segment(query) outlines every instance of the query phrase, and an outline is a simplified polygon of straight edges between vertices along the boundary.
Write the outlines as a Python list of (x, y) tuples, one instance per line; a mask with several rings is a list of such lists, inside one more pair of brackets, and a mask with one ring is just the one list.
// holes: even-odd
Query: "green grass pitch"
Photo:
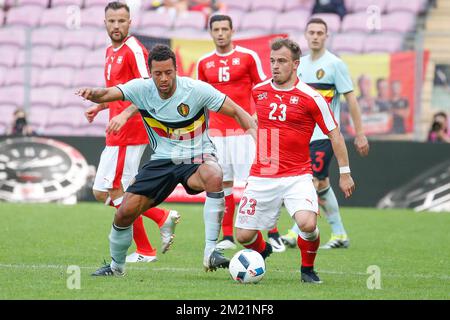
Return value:
[[(227, 270), (219, 270), (213, 273), (204, 273), (202, 266), (203, 242), (204, 238), (202, 205), (168, 204), (164, 207), (176, 208), (183, 216), (176, 230), (176, 238), (173, 248), (165, 255), (159, 253), (157, 263), (128, 264), (126, 277), (97, 278), (89, 276), (106, 258), (109, 262), (108, 235), (112, 220), (113, 210), (100, 204), (83, 204), (68, 206), (51, 204), (33, 205), (0, 203), (0, 299), (233, 299), (237, 300), (290, 299), (450, 299), (450, 215), (446, 213), (416, 213), (406, 210), (384, 210), (353, 208), (342, 208), (342, 216), (351, 240), (351, 248), (326, 251), (320, 249), (316, 261), (316, 268), (324, 283), (320, 285), (309, 285), (300, 283), (299, 265), (300, 257), (298, 249), (289, 249), (284, 253), (274, 253), (267, 261), (267, 271), (263, 280), (255, 285), (242, 285), (231, 280)], [(81, 271), (80, 289), (68, 289), (67, 280), (71, 275), (66, 271), (69, 265), (79, 266)], [(367, 283), (372, 274), (367, 272), (370, 266), (376, 266), (380, 269), (381, 289), (369, 289)], [(154, 223), (145, 218), (148, 233), (153, 244), (160, 247), (159, 231)], [(285, 233), (292, 223), (284, 209), (279, 222), (280, 233)], [(322, 243), (328, 239), (330, 230), (325, 218), (321, 217), (319, 221)], [(230, 258), (234, 252), (226, 252)]]

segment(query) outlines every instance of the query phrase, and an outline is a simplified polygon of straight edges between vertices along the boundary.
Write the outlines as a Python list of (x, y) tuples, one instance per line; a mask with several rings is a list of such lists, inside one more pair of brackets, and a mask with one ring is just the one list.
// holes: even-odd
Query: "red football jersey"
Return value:
[[(243, 108), (252, 115), (255, 112), (251, 97), (251, 91), (253, 86), (265, 80), (266, 77), (263, 71), (261, 62), (256, 52), (239, 46), (236, 46), (232, 51), (226, 54), (220, 54), (215, 51), (204, 56), (198, 61), (197, 68), (198, 79), (208, 83), (221, 92), (225, 94), (232, 100)], [(236, 121), (227, 116), (216, 113), (210, 113), (209, 129), (212, 136), (223, 135), (238, 135), (243, 133), (242, 129)]]
[[(112, 87), (119, 84), (123, 84), (135, 78), (149, 78), (149, 71), (147, 63), (148, 57), (148, 51), (136, 38), (131, 36), (126, 39), (123, 45), (116, 49), (111, 46), (107, 47), (106, 54), (105, 73), (106, 87)], [(139, 113), (137, 113), (127, 121), (118, 133), (106, 134), (106, 146), (120, 146), (131, 145), (148, 144), (148, 136), (144, 126), (143, 122)], [(131, 103), (127, 101), (117, 101), (108, 103), (109, 111), (109, 119), (119, 114), (125, 109), (130, 106)]]
[(263, 177), (278, 177), (293, 176), (312, 173), (309, 145), (312, 134), (317, 123), (325, 134), (336, 128), (337, 124), (327, 102), (318, 92), (299, 80), (293, 88), (284, 90), (276, 89), (271, 79), (254, 87), (252, 92), (256, 107), (258, 123), (257, 154), (249, 175)]

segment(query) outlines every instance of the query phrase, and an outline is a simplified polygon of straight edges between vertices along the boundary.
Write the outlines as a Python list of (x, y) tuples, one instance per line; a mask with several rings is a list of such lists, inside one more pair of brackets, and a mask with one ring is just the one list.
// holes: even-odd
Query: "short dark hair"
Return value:
[(220, 15), (219, 14), (211, 16), (209, 23), (210, 30), (211, 28), (212, 30), (212, 25), (214, 22), (223, 21), (229, 21), (230, 29), (233, 29), (233, 26), (231, 17), (227, 15)]
[(321, 24), (325, 26), (325, 31), (328, 32), (328, 28), (327, 24), (323, 19), (319, 18), (315, 17), (317, 18), (312, 18), (308, 21), (306, 25), (306, 30), (310, 24)]
[(118, 10), (124, 8), (129, 14), (130, 12), (130, 10), (127, 4), (117, 1), (112, 1), (107, 4), (105, 8), (105, 14), (109, 9), (114, 10)]
[(298, 44), (292, 40), (288, 38), (275, 38), (271, 43), (271, 50), (278, 50), (284, 47), (288, 48), (291, 52), (292, 57), (294, 61), (299, 60), (302, 53), (300, 48)]
[(169, 59), (172, 59), (175, 68), (176, 70), (176, 56), (169, 46), (161, 44), (157, 44), (151, 49), (148, 60), (148, 64), (150, 69), (151, 69), (153, 59), (155, 61), (165, 61)]

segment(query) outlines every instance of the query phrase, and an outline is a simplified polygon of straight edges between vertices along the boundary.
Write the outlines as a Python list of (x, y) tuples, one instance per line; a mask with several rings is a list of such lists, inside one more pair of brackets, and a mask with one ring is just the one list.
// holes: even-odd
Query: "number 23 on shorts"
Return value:
[(248, 215), (254, 215), (255, 213), (257, 202), (255, 199), (250, 198), (250, 199), (245, 196), (241, 198), (241, 204), (239, 208), (239, 213), (243, 215), (247, 214)]

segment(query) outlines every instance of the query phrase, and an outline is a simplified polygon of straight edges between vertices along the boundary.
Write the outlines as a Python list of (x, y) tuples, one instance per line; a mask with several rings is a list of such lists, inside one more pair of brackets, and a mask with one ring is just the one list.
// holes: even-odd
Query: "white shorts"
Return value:
[(247, 185), (237, 211), (237, 215), (235, 223), (235, 227), (253, 230), (270, 230), (275, 226), (279, 217), (281, 205), (284, 204), (291, 218), (297, 211), (310, 211), (318, 213), (318, 197), (313, 182), (313, 177), (309, 174), (305, 175), (276, 178), (263, 178), (250, 176), (247, 181)]
[(141, 159), (147, 145), (133, 145), (131, 146), (106, 146), (101, 155), (93, 187), (94, 190), (106, 192), (110, 189), (118, 189), (122, 186), (124, 191), (126, 190), (132, 180), (138, 172)]
[(254, 160), (256, 149), (254, 139), (249, 135), (246, 134), (242, 135), (219, 137), (221, 136), (211, 137), (211, 139), (216, 147), (218, 162), (222, 169), (223, 173), (223, 181), (244, 181), (248, 178), (251, 166)]

